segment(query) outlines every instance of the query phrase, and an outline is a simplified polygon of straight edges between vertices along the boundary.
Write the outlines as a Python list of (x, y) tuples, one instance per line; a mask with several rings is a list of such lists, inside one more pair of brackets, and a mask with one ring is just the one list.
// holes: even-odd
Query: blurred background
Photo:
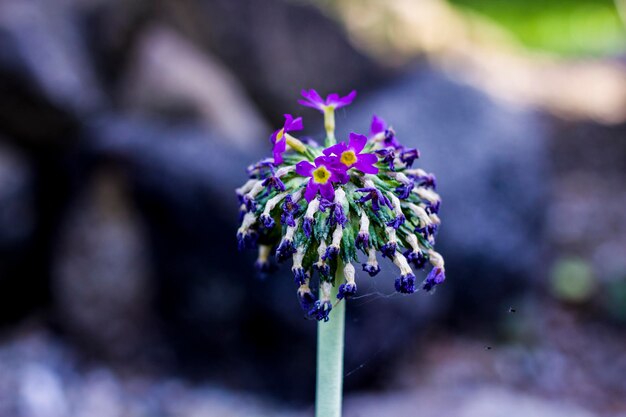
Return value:
[(443, 201), (438, 249), (445, 256), (448, 281), (433, 294), (394, 295), (392, 267), (375, 278), (359, 275), (360, 296), (348, 303), (345, 381), (345, 416), (546, 417), (626, 417), (626, 1), (614, 0), (0, 0), (0, 417), (113, 417), (312, 416), (315, 375), (315, 323), (303, 320), (288, 267), (261, 281), (252, 270), (255, 254), (236, 252), (237, 204), (233, 189), (245, 181), (245, 166), (269, 154), (268, 138), (287, 112), (303, 116), (308, 137), (322, 133), (322, 116), (296, 104), (301, 88), (315, 88), (323, 94), (359, 90), (357, 101), (336, 115), (340, 133), (367, 131), (373, 112), (393, 125), (404, 144), (421, 149), (420, 167), (436, 173)]

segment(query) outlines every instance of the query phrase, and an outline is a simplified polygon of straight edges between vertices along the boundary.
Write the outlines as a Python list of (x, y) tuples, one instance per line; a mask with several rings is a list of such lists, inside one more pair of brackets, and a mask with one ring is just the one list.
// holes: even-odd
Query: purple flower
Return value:
[(381, 246), (380, 250), (383, 256), (384, 257), (388, 257), (389, 259), (393, 259), (395, 255), (397, 248), (397, 243), (395, 242), (388, 242)]
[(359, 248), (364, 251), (370, 246), (370, 237), (369, 233), (359, 232), (356, 238), (355, 243), (356, 247)]
[(278, 262), (282, 262), (289, 258), (295, 253), (296, 253), (296, 249), (292, 240), (284, 239), (279, 245), (276, 251), (276, 257)]
[(332, 183), (340, 181), (340, 175), (345, 173), (345, 169), (342, 171), (337, 167), (332, 164), (328, 157), (320, 156), (315, 159), (315, 166), (307, 161), (301, 161), (296, 166), (296, 172), (302, 176), (311, 178), (307, 184), (304, 196), (307, 202), (310, 202), (317, 196), (318, 190), (322, 197), (333, 202), (335, 193)]
[(408, 199), (415, 185), (414, 181), (411, 179), (406, 183), (402, 184), (395, 189), (396, 193), (397, 193), (399, 198), (402, 199)]
[(342, 142), (325, 149), (323, 152), (326, 156), (335, 155), (337, 163), (343, 165), (346, 169), (353, 168), (357, 169), (365, 173), (372, 174), (377, 174), (379, 169), (374, 166), (378, 161), (376, 155), (369, 153), (361, 153), (367, 141), (367, 137), (366, 136), (354, 133), (350, 133), (349, 138), (349, 142), (347, 145)]
[(299, 209), (299, 205), (294, 202), (291, 195), (287, 195), (282, 206), (283, 210), (281, 217), (281, 223), (293, 227), (295, 226), (295, 217), (298, 213)]
[(308, 287), (304, 290), (300, 288), (297, 293), (300, 305), (303, 311), (307, 313), (313, 308), (317, 300), (313, 294)]
[(347, 299), (355, 295), (357, 290), (356, 284), (354, 283), (344, 283), (346, 284), (341, 284), (338, 289), (337, 299), (343, 299), (343, 298)]
[(416, 180), (421, 187), (430, 188), (434, 190), (437, 186), (436, 177), (432, 174), (426, 174), (428, 175), (416, 177)]
[(405, 294), (410, 294), (415, 292), (415, 276), (411, 273), (405, 274), (407, 275), (402, 275), (396, 279), (395, 283), (395, 287), (396, 291)]
[(388, 165), (390, 170), (395, 171), (395, 161), (396, 155), (395, 151), (391, 148), (387, 148), (383, 149), (380, 149), (374, 152), (381, 158), (381, 162), (389, 164)]
[(326, 260), (335, 258), (338, 254), (339, 252), (339, 248), (335, 246), (329, 246), (326, 250), (325, 254), (322, 257), (322, 258), (325, 262)]
[(411, 167), (414, 161), (419, 158), (420, 154), (418, 150), (413, 148), (406, 148), (401, 151), (400, 157), (401, 161), (405, 163), (407, 167)]
[(313, 227), (314, 219), (305, 217), (302, 224), (302, 228), (306, 237), (309, 238), (311, 237), (313, 231)]
[(329, 301), (323, 301), (317, 300), (310, 309), (306, 313), (308, 318), (315, 319), (319, 321), (327, 322), (329, 319), (329, 315), (332, 308), (332, 303)]
[(429, 202), (425, 209), (425, 211), (429, 214), (438, 214), (440, 209), (441, 203), (441, 201), (437, 200), (438, 201), (430, 202)]
[(441, 283), (445, 280), (445, 272), (443, 268), (439, 267), (434, 267), (424, 281), (422, 288), (427, 291), (431, 291), (435, 286)]
[(277, 177), (273, 175), (272, 175), (263, 180), (263, 181), (262, 185), (268, 188), (268, 194), (271, 190), (271, 188), (275, 188), (274, 189), (279, 192), (282, 192), (286, 190), (284, 183)]
[(367, 263), (363, 263), (362, 265), (364, 273), (365, 272), (366, 272), (372, 277), (378, 274), (381, 270), (379, 265), (374, 265)]
[(260, 220), (263, 224), (263, 226), (267, 229), (272, 229), (275, 224), (275, 222), (272, 216), (268, 214), (262, 213), (260, 216)]
[(372, 121), (370, 127), (370, 133), (372, 136), (385, 131), (386, 127), (386, 122), (381, 118), (375, 115), (373, 115)]
[(406, 217), (403, 214), (399, 214), (392, 220), (386, 223), (386, 225), (395, 228), (393, 229), (397, 229), (406, 221)]
[(292, 115), (288, 114), (284, 114), (285, 120), (283, 127), (272, 134), (270, 138), (273, 148), (274, 164), (277, 165), (283, 163), (282, 153), (285, 152), (287, 144), (285, 134), (288, 132), (302, 130), (303, 128), (302, 118), (300, 117), (294, 119)]
[(318, 272), (321, 276), (325, 277), (329, 277), (330, 273), (330, 267), (328, 264), (324, 263), (315, 263), (313, 266)]
[(299, 286), (304, 285), (308, 277), (307, 273), (305, 271), (302, 267), (296, 267), (298, 268), (293, 268), (292, 271), (294, 275), (294, 282)]
[(395, 132), (392, 128), (388, 127), (386, 123), (383, 119), (373, 115), (372, 121), (370, 127), (370, 133), (372, 137), (383, 132), (384, 136), (383, 143), (386, 146), (390, 146), (396, 148), (404, 148), (395, 137)]
[(427, 259), (422, 253), (421, 251), (406, 250), (404, 253), (405, 258), (406, 257), (407, 261), (413, 264), (415, 268), (420, 269), (424, 267), (426, 265)]
[(347, 95), (342, 97), (335, 93), (328, 95), (325, 100), (313, 89), (307, 90), (302, 90), (301, 94), (304, 99), (297, 100), (301, 105), (317, 109), (324, 112), (326, 108), (337, 109), (351, 104), (357, 94), (355, 90), (354, 90)]
[(374, 187), (370, 187), (366, 188), (361, 188), (355, 191), (360, 192), (367, 193), (361, 197), (357, 202), (362, 203), (371, 200), (372, 202), (372, 209), (376, 212), (380, 210), (380, 205), (385, 205), (391, 208), (393, 207), (390, 201), (381, 191)]

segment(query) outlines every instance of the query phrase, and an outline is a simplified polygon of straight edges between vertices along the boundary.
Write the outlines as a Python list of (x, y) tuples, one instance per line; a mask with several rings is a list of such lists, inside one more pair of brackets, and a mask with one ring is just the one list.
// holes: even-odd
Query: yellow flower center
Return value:
[(351, 150), (349, 150), (343, 152), (340, 159), (341, 163), (342, 163), (347, 166), (351, 166), (357, 162), (357, 158), (355, 152)]
[(284, 128), (281, 128), (278, 132), (276, 136), (276, 142), (280, 141), (282, 138), (284, 134)]
[(316, 183), (321, 184), (326, 184), (330, 178), (331, 174), (329, 170), (324, 166), (320, 166), (313, 171), (313, 179)]

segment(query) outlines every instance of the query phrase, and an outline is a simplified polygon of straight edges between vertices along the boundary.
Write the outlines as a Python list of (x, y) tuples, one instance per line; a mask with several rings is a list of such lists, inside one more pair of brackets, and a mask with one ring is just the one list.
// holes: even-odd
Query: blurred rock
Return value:
[(155, 335), (151, 305), (152, 291), (148, 241), (141, 219), (132, 204), (123, 178), (111, 168), (100, 168), (86, 181), (80, 194), (66, 215), (54, 253), (53, 270), (53, 294), (56, 306), (60, 314), (60, 324), (80, 345), (101, 356), (117, 361), (124, 360), (137, 366), (151, 353)]
[(77, 125), (79, 118), (89, 114), (99, 108), (106, 102), (101, 91), (79, 28), (79, 20), (71, 8), (59, 1), (35, 0), (7, 0), (0, 3), (0, 89), (0, 106), (4, 109), (0, 114), (0, 129), (13, 139), (30, 141), (39, 144), (67, 141)]
[(465, 318), (476, 316), (492, 317), (494, 309), (503, 307), (492, 300), (504, 302), (518, 289), (527, 285), (542, 274), (539, 257), (544, 234), (542, 224), (546, 213), (547, 133), (538, 116), (527, 109), (511, 107), (494, 101), (482, 92), (457, 82), (435, 70), (423, 66), (408, 76), (357, 102), (345, 122), (340, 116), (337, 122), (343, 136), (350, 130), (367, 131), (373, 113), (385, 119), (396, 130), (398, 137), (405, 145), (418, 148), (422, 156), (416, 164), (437, 175), (439, 192), (443, 201), (441, 212), (442, 225), (438, 240), (438, 249), (445, 257), (448, 280), (435, 296), (439, 304), (452, 295), (449, 311)]
[(192, 386), (178, 379), (170, 377), (155, 378), (129, 373), (119, 374), (97, 364), (88, 363), (59, 340), (40, 330), (31, 330), (3, 342), (0, 346), (0, 417), (201, 417), (271, 417), (293, 417), (300, 415), (284, 406), (277, 405), (252, 395), (225, 390), (221, 387), (205, 384)]
[(269, 130), (253, 105), (247, 98), (242, 88), (237, 81), (223, 66), (208, 54), (199, 50), (172, 30), (162, 26), (153, 26), (145, 30), (137, 47), (136, 57), (127, 77), (121, 87), (123, 101), (132, 112), (152, 112), (166, 116), (178, 113), (188, 115), (197, 115), (219, 134), (216, 138), (222, 138), (240, 149), (251, 149), (260, 147)]
[(262, 110), (279, 120), (282, 114), (295, 107), (295, 102), (302, 88), (316, 88), (321, 91), (342, 90), (349, 88), (366, 88), (373, 82), (381, 80), (385, 74), (381, 67), (352, 46), (340, 26), (324, 15), (315, 6), (282, 0), (241, 1), (219, 0), (167, 0), (163, 5), (161, 14), (181, 31), (214, 53), (242, 82)]

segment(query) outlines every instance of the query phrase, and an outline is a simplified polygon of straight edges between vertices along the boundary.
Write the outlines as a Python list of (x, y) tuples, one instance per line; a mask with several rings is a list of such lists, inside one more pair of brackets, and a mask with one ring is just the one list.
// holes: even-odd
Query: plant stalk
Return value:
[[(330, 313), (328, 322), (319, 321), (318, 325), (317, 366), (316, 397), (315, 417), (341, 417), (342, 403), (343, 368), (344, 340), (345, 309), (346, 303), (343, 299), (335, 305)], [(338, 261), (335, 283), (331, 291), (331, 300), (335, 302), (339, 286), (343, 281), (343, 267), (342, 262)]]

